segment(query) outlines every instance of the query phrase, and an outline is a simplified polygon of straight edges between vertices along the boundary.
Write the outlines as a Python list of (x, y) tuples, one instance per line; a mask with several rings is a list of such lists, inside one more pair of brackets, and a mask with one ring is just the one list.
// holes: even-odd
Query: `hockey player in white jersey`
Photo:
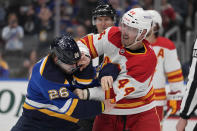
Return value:
[(108, 63), (113, 63), (118, 65), (120, 70), (119, 76), (117, 78), (114, 82), (109, 79), (101, 79), (101, 84), (105, 92), (100, 88), (95, 88), (82, 90), (78, 91), (79, 95), (81, 92), (83, 95), (83, 99), (87, 98), (88, 90), (90, 99), (111, 99), (111, 97), (116, 104), (114, 109), (108, 113), (102, 114), (96, 117), (93, 128), (93, 131), (99, 131), (103, 130), (114, 131), (130, 130), (142, 131), (146, 130), (151, 131), (159, 131), (160, 129), (159, 119), (155, 109), (154, 98), (154, 93), (152, 85), (152, 79), (156, 64), (157, 60), (154, 52), (150, 46), (149, 47), (149, 42), (144, 39), (147, 35), (151, 28), (152, 20), (149, 14), (140, 8), (136, 8), (130, 10), (124, 14), (120, 23), (120, 27), (111, 27), (106, 29), (103, 33), (95, 35), (89, 35), (81, 39), (78, 43), (81, 51), (88, 54), (93, 58), (97, 57), (104, 53), (105, 55), (103, 67)]
[[(155, 95), (156, 102), (157, 106), (156, 108), (159, 115), (161, 121), (162, 121), (164, 112), (164, 108), (163, 107), (167, 105), (168, 106), (168, 110), (172, 110), (171, 114), (175, 114), (180, 108), (180, 105), (184, 89), (184, 84), (181, 66), (179, 59), (178, 59), (176, 47), (172, 41), (166, 38), (159, 36), (159, 31), (162, 27), (162, 19), (160, 15), (157, 11), (153, 10), (147, 10), (151, 15), (153, 20), (152, 33), (147, 39), (151, 44), (154, 50), (157, 57), (157, 64), (153, 79), (153, 84)], [(166, 81), (167, 83), (168, 81), (170, 90), (169, 94), (166, 94)]]

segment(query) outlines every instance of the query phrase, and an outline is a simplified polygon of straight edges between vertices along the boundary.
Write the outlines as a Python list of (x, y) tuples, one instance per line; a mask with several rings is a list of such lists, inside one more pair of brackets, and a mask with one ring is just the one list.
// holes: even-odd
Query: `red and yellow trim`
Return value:
[(88, 35), (88, 39), (89, 43), (88, 41), (89, 45), (90, 48), (88, 49), (90, 49), (93, 56), (93, 58), (97, 57), (98, 55), (95, 48), (93, 44), (93, 36), (92, 35)]
[(72, 104), (68, 111), (64, 114), (60, 114), (50, 110), (46, 109), (38, 109), (29, 105), (25, 103), (24, 103), (23, 107), (29, 110), (37, 110), (41, 112), (50, 116), (56, 117), (59, 118), (72, 122), (76, 123), (80, 120), (76, 118), (70, 116), (73, 112), (78, 102), (78, 100), (76, 99), (74, 99)]
[(166, 98), (166, 93), (165, 88), (162, 88), (158, 89), (154, 89), (155, 96), (155, 100), (165, 100)]
[(154, 95), (154, 88), (152, 87), (149, 92), (148, 92), (146, 96), (141, 97), (140, 99), (145, 100), (147, 100), (151, 98), (152, 100), (152, 95)]
[(102, 65), (101, 70), (106, 64), (107, 66), (107, 64), (112, 62), (108, 56), (105, 56), (104, 61)]
[(115, 94), (113, 90), (113, 88), (111, 88), (105, 91), (105, 99), (111, 99), (115, 98)]
[(84, 39), (80, 39), (81, 42), (88, 47), (88, 45)]
[(110, 89), (109, 89), (105, 91), (105, 99), (110, 99)]
[(94, 58), (98, 56), (98, 55), (93, 43), (93, 35), (89, 35), (87, 36), (82, 39), (79, 40), (89, 48), (91, 57)]
[[(146, 94), (148, 95), (139, 98), (131, 99), (125, 99), (125, 98), (117, 102), (115, 108), (124, 109), (129, 109), (143, 106), (150, 103), (154, 100), (155, 95), (154, 94), (154, 90), (152, 87), (151, 90)], [(107, 90), (105, 93), (106, 97), (105, 95), (106, 99), (112, 99), (114, 96), (115, 95), (112, 90)]]
[(180, 69), (175, 71), (168, 73), (167, 72), (168, 82), (178, 82), (183, 81), (184, 77), (183, 79), (182, 70)]

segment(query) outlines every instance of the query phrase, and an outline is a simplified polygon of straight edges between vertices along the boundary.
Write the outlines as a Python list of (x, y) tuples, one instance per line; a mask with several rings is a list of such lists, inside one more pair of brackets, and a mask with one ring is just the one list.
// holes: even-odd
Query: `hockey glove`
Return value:
[(180, 110), (181, 100), (168, 100), (167, 103), (168, 108), (167, 111), (170, 109), (172, 109), (171, 115), (176, 114), (176, 112)]
[(167, 99), (168, 99), (167, 102), (167, 108), (168, 106), (167, 111), (170, 109), (172, 109), (171, 115), (176, 113), (176, 112), (180, 110), (181, 103), (183, 95), (182, 94), (178, 92), (179, 93), (175, 92), (170, 92), (169, 94), (168, 92)]

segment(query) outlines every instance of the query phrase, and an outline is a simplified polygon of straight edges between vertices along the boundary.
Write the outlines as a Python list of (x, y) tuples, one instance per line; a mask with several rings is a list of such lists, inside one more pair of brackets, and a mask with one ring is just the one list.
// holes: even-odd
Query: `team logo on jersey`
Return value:
[(193, 57), (196, 57), (197, 59), (197, 49), (194, 49), (193, 52)]
[(75, 54), (74, 52), (74, 57), (77, 58), (79, 57), (79, 53), (77, 51)]
[(125, 49), (120, 49), (119, 53), (120, 51), (120, 54), (124, 54), (125, 53)]

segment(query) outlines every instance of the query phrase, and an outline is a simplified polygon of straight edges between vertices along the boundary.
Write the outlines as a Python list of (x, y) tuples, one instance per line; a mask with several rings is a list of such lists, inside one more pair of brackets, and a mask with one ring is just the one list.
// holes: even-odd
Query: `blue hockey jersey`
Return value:
[(28, 86), (26, 99), (24, 105), (23, 115), (30, 119), (41, 120), (42, 126), (49, 126), (53, 128), (60, 127), (73, 126), (77, 126), (73, 123), (77, 123), (79, 119), (91, 117), (101, 113), (104, 111), (104, 106), (103, 102), (95, 101), (90, 101), (80, 100), (72, 91), (76, 88), (85, 88), (94, 85), (94, 75), (96, 75), (95, 70), (91, 69), (85, 69), (86, 73), (82, 72), (78, 72), (73, 75), (69, 75), (65, 73), (55, 64), (50, 56), (47, 56), (40, 61), (34, 66), (30, 80)]

